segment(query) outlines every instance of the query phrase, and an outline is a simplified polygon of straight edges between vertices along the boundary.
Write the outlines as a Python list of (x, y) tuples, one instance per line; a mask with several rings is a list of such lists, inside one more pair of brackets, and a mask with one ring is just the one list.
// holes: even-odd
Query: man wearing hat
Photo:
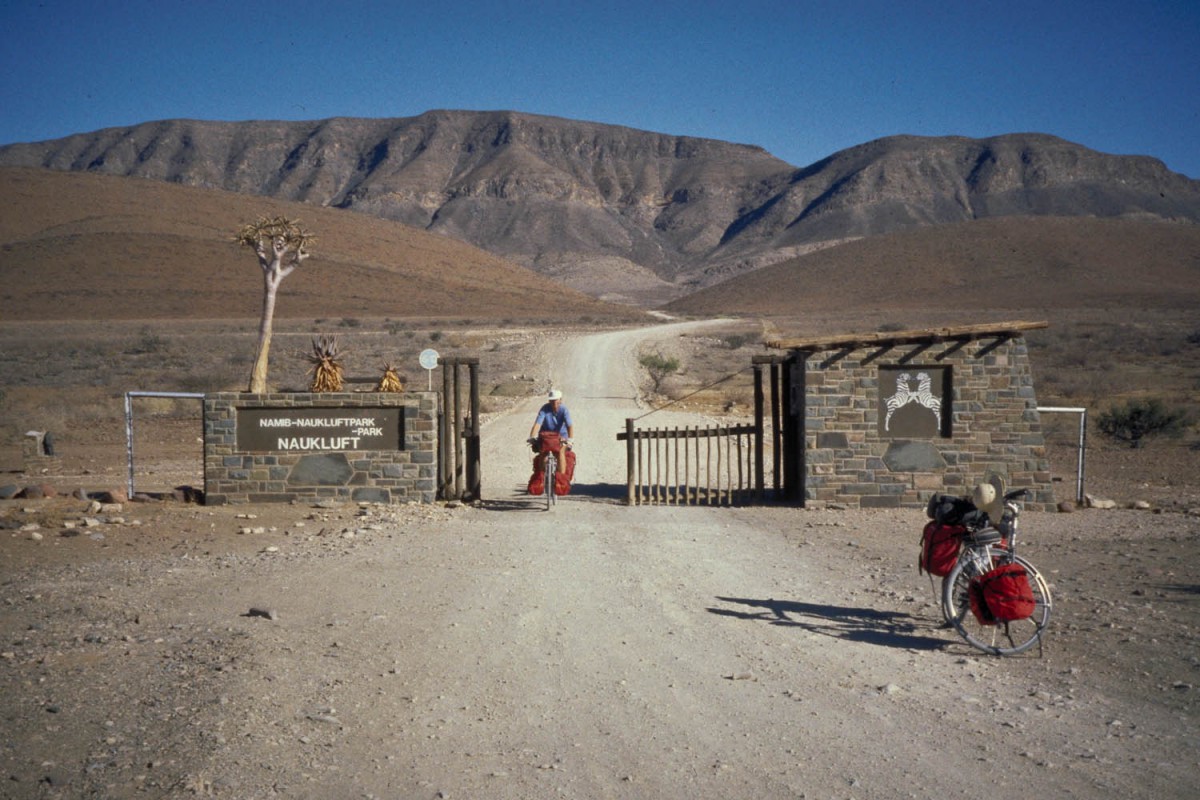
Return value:
[(540, 433), (545, 432), (554, 432), (560, 435), (561, 444), (559, 453), (558, 466), (559, 473), (567, 471), (567, 450), (571, 444), (574, 429), (572, 419), (569, 411), (562, 401), (563, 393), (556, 389), (551, 389), (548, 394), (548, 401), (541, 407), (531, 430), (530, 437), (531, 442), (536, 442)]

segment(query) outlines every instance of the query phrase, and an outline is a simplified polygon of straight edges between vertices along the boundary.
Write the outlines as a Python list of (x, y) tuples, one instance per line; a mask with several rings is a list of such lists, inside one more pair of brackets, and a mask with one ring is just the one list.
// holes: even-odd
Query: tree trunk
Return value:
[(269, 354), (273, 325), (273, 314), (278, 282), (271, 279), (271, 272), (264, 275), (265, 286), (262, 316), (260, 324), (258, 347), (248, 390), (251, 393), (266, 393), (269, 361)]

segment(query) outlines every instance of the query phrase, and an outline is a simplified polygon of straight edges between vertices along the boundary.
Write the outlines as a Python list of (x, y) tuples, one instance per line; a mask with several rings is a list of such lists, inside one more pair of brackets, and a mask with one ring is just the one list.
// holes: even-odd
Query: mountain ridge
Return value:
[(859, 144), (797, 169), (759, 147), (516, 112), (439, 110), (393, 119), (334, 118), (305, 122), (164, 120), (0, 148), (0, 164), (141, 177), (357, 211), (457, 238), (592, 294), (601, 294), (639, 275), (633, 299), (649, 305), (839, 242), (920, 227), (1007, 216), (1084, 216), (1200, 222), (1200, 182), (1170, 171), (1158, 158), (1104, 154), (1045, 133), (1004, 134), (988, 138), (895, 136)]

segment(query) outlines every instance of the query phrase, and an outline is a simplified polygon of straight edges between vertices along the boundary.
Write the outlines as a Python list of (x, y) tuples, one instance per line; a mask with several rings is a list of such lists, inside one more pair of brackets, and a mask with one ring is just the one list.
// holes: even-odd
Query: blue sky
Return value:
[(436, 108), (522, 111), (758, 145), (799, 167), (851, 146), (893, 134), (986, 136), (1017, 132), (1050, 133), (1104, 152), (1155, 156), (1176, 171), (1200, 179), (1200, 2), (1054, 2), (955, 2), (757, 0), (518, 2), (452, 0), (376, 2), (116, 0), (0, 2), (0, 144), (44, 139), (158, 119), (321, 119), (336, 116), (405, 117)]

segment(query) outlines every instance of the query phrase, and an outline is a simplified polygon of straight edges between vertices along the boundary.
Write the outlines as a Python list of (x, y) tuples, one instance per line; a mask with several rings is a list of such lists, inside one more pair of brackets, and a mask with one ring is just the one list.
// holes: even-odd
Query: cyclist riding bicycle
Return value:
[(567, 452), (571, 448), (574, 431), (574, 427), (570, 412), (562, 402), (563, 394), (560, 390), (552, 389), (548, 394), (548, 400), (540, 409), (531, 430), (529, 440), (536, 452), (539, 448), (540, 437), (544, 433), (555, 433), (559, 437), (558, 460), (558, 473), (566, 473), (568, 461)]

